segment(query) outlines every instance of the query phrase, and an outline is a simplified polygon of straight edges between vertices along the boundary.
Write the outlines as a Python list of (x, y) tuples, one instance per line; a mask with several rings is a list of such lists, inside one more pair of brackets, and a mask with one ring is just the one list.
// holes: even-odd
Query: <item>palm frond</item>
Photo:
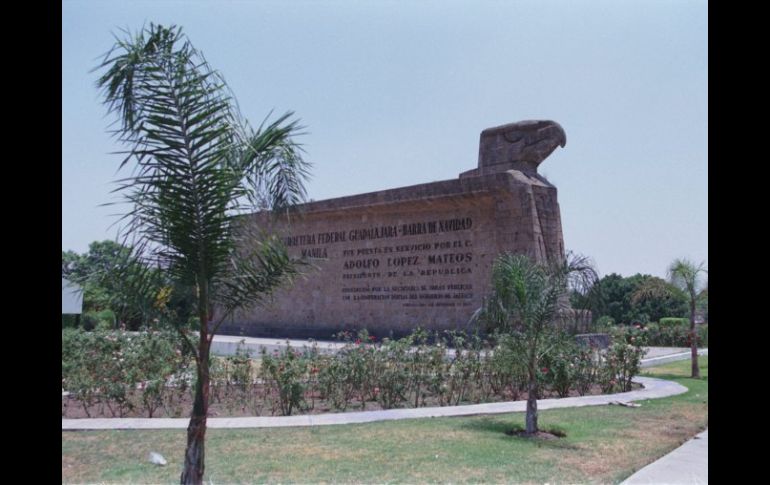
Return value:
[(474, 322), (486, 322), (487, 326), (507, 331), (518, 329), (532, 330), (537, 332), (545, 326), (554, 322), (560, 314), (569, 308), (568, 288), (583, 289), (593, 287), (598, 277), (589, 258), (568, 253), (564, 260), (549, 264), (539, 263), (525, 255), (507, 253), (498, 257), (493, 265), (492, 276), (492, 294), (484, 301), (484, 305), (473, 314)]
[(221, 274), (214, 282), (214, 298), (221, 312), (218, 318), (220, 322), (237, 310), (248, 306), (261, 305), (270, 299), (275, 290), (290, 283), (303, 273), (301, 267), (310, 265), (307, 261), (292, 258), (283, 244), (277, 236), (264, 234), (259, 238), (249, 237), (230, 257), (230, 271)]
[(304, 127), (300, 126), (298, 120), (292, 120), (293, 112), (287, 112), (268, 125), (266, 119), (255, 132), (248, 133), (245, 145), (239, 157), (240, 168), (247, 174), (251, 189), (249, 197), (263, 192), (267, 197), (270, 207), (274, 212), (283, 211), (302, 202), (306, 199), (304, 184), (309, 177), (310, 164), (301, 157), (302, 147), (295, 142), (295, 137), (302, 135)]
[[(135, 246), (142, 249), (144, 261), (150, 261), (180, 283), (205, 289), (211, 288), (218, 307), (231, 311), (244, 304), (255, 303), (271, 293), (278, 284), (297, 274), (296, 264), (279, 245), (268, 239), (258, 243), (250, 253), (238, 215), (254, 206), (255, 196), (260, 190), (268, 194), (273, 208), (280, 209), (304, 201), (309, 165), (301, 158), (301, 148), (294, 140), (302, 128), (290, 112), (269, 123), (265, 120), (257, 130), (252, 130), (240, 114), (235, 98), (222, 77), (191, 44), (179, 28), (151, 24), (133, 36), (126, 31), (96, 69), (105, 70), (97, 82), (109, 111), (120, 119), (114, 134), (127, 146), (120, 168), (131, 167), (131, 173), (119, 181), (116, 191), (122, 193), (132, 207), (120, 220), (123, 232), (132, 236)], [(199, 311), (206, 312), (212, 305), (200, 300)]]
[(670, 282), (674, 285), (692, 295), (697, 294), (701, 288), (701, 282), (700, 273), (708, 273), (704, 262), (697, 263), (685, 258), (673, 260), (667, 271)]
[(120, 41), (115, 45), (120, 54), (106, 57), (101, 67), (111, 66), (97, 83), (104, 89), (106, 102), (112, 111), (120, 112), (122, 122), (122, 140), (132, 145), (123, 162), (136, 161), (134, 173), (119, 186), (134, 208), (124, 216), (129, 231), (143, 239), (165, 248), (162, 254), (182, 279), (190, 280), (202, 270), (213, 275), (224, 263), (231, 248), (228, 236), (232, 221), (229, 211), (233, 206), (233, 198), (242, 177), (237, 173), (221, 169), (236, 140), (235, 117), (230, 109), (229, 96), (222, 94), (220, 77), (203, 61), (177, 28), (152, 25), (129, 41)]

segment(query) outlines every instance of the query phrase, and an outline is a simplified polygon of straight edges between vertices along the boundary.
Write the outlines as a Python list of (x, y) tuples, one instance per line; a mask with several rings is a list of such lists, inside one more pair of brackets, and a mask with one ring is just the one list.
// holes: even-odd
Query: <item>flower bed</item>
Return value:
[[(432, 406), (441, 406), (526, 399), (527, 373), (519, 358), (516, 337), (500, 337), (495, 343), (459, 334), (447, 334), (428, 343), (428, 333), (418, 331), (404, 339), (376, 341), (365, 332), (341, 335), (347, 344), (334, 355), (323, 355), (312, 345), (299, 349), (290, 347), (252, 359), (241, 347), (235, 356), (212, 359), (209, 415), (214, 416), (288, 415)], [(62, 375), (63, 390), (70, 392), (62, 398), (62, 416), (67, 418), (90, 417), (179, 417), (189, 415), (192, 399), (191, 377), (194, 369), (192, 357), (183, 352), (173, 334), (157, 332), (130, 336), (125, 333), (63, 332)], [(617, 340), (602, 356), (594, 349), (576, 344), (570, 339), (564, 338), (542, 361), (539, 380), (542, 384), (539, 398), (587, 395), (631, 390), (630, 379), (638, 372), (642, 348)]]

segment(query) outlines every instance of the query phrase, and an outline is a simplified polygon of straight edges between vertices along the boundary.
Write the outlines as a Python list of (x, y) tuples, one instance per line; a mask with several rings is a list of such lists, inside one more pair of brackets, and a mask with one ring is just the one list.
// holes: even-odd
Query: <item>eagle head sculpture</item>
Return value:
[(480, 134), (479, 163), (479, 170), (483, 172), (494, 172), (512, 169), (530, 173), (537, 173), (537, 166), (559, 146), (564, 147), (566, 143), (566, 135), (562, 127), (556, 122), (549, 120), (526, 120), (486, 129)]

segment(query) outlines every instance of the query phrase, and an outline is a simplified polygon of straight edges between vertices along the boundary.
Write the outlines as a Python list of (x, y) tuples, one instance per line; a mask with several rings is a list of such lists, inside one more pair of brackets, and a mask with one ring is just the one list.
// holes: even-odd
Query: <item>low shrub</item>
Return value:
[(679, 327), (689, 328), (690, 323), (688, 318), (682, 318), (666, 317), (659, 320), (659, 327), (662, 329), (667, 329)]
[(605, 330), (615, 326), (615, 321), (612, 317), (604, 315), (598, 318), (595, 325), (598, 330)]
[(91, 331), (95, 329), (99, 324), (100, 320), (95, 312), (88, 312), (81, 315), (81, 324), (83, 329), (87, 331)]
[[(265, 409), (269, 414), (290, 415), (313, 409), (319, 399), (334, 410), (365, 409), (368, 403), (376, 402), (384, 409), (520, 399), (527, 386), (526, 343), (519, 334), (495, 334), (489, 341), (459, 331), (430, 335), (422, 330), (400, 339), (384, 339), (378, 342), (364, 330), (355, 334), (348, 332), (341, 335), (344, 345), (333, 355), (320, 355), (315, 344), (298, 349), (289, 346), (269, 353), (263, 349), (260, 364), (256, 365), (241, 342), (233, 356), (211, 358), (211, 401), (229, 410), (260, 415)], [(194, 383), (194, 360), (184, 352), (175, 334), (157, 331), (131, 334), (118, 331), (84, 331), (80, 329), (64, 329), (62, 333), (62, 388), (71, 392), (88, 413), (100, 405), (113, 416), (124, 416), (130, 411), (152, 417), (162, 409), (170, 416), (180, 415)], [(542, 396), (554, 395), (565, 397), (574, 392), (584, 396), (597, 384), (607, 392), (630, 390), (630, 381), (638, 372), (646, 330), (634, 327), (619, 327), (613, 330), (613, 342), (606, 352), (562, 334), (550, 338), (543, 346), (549, 351), (542, 357), (539, 374)]]
[(287, 347), (281, 351), (277, 350), (271, 354), (262, 347), (262, 376), (270, 398), (274, 403), (273, 407), (279, 409), (281, 415), (288, 416), (298, 409), (304, 409), (305, 401), (304, 397), (307, 384), (308, 359), (299, 352), (291, 347), (287, 340)]
[(485, 374), (494, 394), (508, 397), (513, 400), (518, 400), (521, 392), (526, 389), (528, 376), (526, 364), (520, 357), (525, 352), (523, 340), (513, 335), (504, 334), (496, 336), (497, 343), (490, 356), (485, 359)]
[(708, 324), (701, 324), (696, 326), (698, 334), (698, 340), (697, 345), (700, 347), (708, 347)]
[(630, 331), (628, 334), (617, 336), (604, 355), (599, 375), (599, 382), (604, 393), (619, 392), (626, 392), (631, 390), (631, 381), (639, 372), (644, 354), (643, 339), (636, 337)]
[[(689, 320), (685, 326), (680, 323), (674, 325), (663, 325), (651, 323), (641, 328), (642, 336), (646, 345), (650, 346), (671, 347), (690, 347), (690, 338)], [(708, 324), (701, 325), (696, 325), (696, 335), (697, 339), (696, 344), (699, 347), (708, 347)], [(613, 335), (623, 335), (630, 334), (632, 327), (621, 326), (614, 329)], [(638, 331), (634, 331), (638, 336)]]
[(112, 329), (116, 328), (116, 315), (113, 311), (109, 309), (105, 309), (96, 313), (95, 315), (99, 321), (97, 325), (98, 328), (102, 328), (106, 330)]
[(70, 314), (62, 314), (62, 329), (69, 328), (76, 328), (80, 319), (80, 315)]
[(618, 326), (610, 330), (609, 333), (612, 338), (613, 342), (623, 342), (627, 344), (638, 346), (652, 345), (650, 342), (650, 333), (647, 327), (643, 327), (640, 325), (634, 325), (632, 326)]
[(598, 350), (589, 346), (583, 346), (579, 345), (576, 354), (573, 355), (573, 362), (575, 367), (573, 380), (575, 389), (581, 397), (587, 394), (594, 383), (598, 382), (598, 377), (600, 366), (600, 355)]
[(180, 393), (186, 392), (189, 384), (189, 368), (192, 364), (192, 356), (183, 351), (176, 334), (169, 332), (153, 332), (131, 333), (120, 331), (107, 331), (95, 330), (90, 332), (83, 329), (64, 329), (62, 333), (62, 389), (67, 391), (83, 405), (86, 415), (90, 416), (89, 407), (96, 405), (106, 407), (113, 416), (122, 416), (136, 407), (142, 407), (151, 418), (161, 405), (171, 414), (181, 399)]

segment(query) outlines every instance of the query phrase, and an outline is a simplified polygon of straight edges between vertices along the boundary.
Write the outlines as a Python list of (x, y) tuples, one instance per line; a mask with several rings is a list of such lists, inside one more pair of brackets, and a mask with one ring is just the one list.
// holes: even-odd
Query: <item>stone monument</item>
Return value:
[(418, 326), (432, 330), (463, 329), (490, 289), (491, 267), (496, 255), (506, 251), (525, 254), (544, 262), (565, 256), (556, 188), (537, 172), (538, 165), (558, 147), (566, 144), (565, 131), (554, 121), (523, 121), (486, 129), (481, 134), (477, 168), (460, 174), (460, 178), (302, 204), (290, 219), (263, 212), (249, 216), (257, 226), (280, 236), (293, 256), (316, 258), (317, 269), (296, 281), (293, 287), (277, 291), (271, 305), (242, 311), (221, 326), (220, 334), (306, 338), (327, 338), (341, 330), (367, 329), (376, 336), (402, 336)]

